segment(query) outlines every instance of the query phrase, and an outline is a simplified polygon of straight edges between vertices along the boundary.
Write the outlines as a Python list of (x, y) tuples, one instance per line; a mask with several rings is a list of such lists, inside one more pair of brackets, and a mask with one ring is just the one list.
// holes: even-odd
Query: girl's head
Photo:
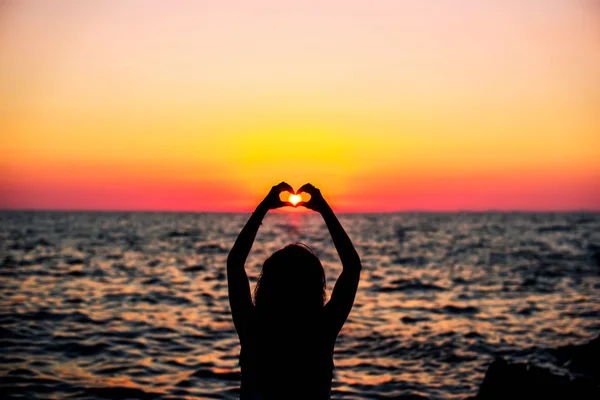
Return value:
[(324, 306), (326, 295), (326, 283), (324, 270), (322, 264), (308, 246), (295, 243), (275, 252), (264, 262), (261, 274), (256, 285), (254, 293), (254, 299), (257, 309), (263, 311), (309, 311), (316, 310)]

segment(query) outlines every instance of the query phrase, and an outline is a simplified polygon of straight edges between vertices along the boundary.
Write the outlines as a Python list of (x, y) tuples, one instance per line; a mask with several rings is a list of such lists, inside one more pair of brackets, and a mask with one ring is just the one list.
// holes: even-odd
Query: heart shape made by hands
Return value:
[(308, 193), (304, 192), (300, 194), (293, 193), (287, 192), (281, 192), (280, 195), (280, 200), (289, 202), (295, 207), (302, 201), (309, 201), (311, 197)]

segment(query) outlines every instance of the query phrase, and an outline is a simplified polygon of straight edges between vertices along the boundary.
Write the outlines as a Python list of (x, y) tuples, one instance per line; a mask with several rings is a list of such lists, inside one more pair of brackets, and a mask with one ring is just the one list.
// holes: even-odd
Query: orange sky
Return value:
[(308, 181), (316, 184), (339, 211), (466, 210), (551, 210), (600, 209), (600, 4), (592, 0), (422, 1), (237, 2), (145, 1), (33, 1), (0, 3), (0, 208), (53, 209), (249, 211), (272, 186), (284, 179), (297, 188)]

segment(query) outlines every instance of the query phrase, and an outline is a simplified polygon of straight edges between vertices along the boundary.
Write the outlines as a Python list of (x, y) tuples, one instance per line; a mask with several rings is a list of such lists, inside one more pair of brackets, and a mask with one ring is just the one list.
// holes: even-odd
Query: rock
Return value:
[(550, 351), (557, 359), (559, 363), (567, 367), (572, 373), (584, 375), (593, 379), (600, 383), (600, 336), (599, 336), (588, 343), (580, 345), (568, 345)]
[(476, 400), (508, 399), (512, 400), (529, 399), (561, 399), (596, 400), (600, 398), (600, 389), (597, 381), (590, 379), (572, 379), (568, 376), (558, 375), (553, 373), (546, 369), (525, 363), (509, 363), (502, 359), (496, 359), (488, 368), (483, 382), (476, 397), (469, 399)]

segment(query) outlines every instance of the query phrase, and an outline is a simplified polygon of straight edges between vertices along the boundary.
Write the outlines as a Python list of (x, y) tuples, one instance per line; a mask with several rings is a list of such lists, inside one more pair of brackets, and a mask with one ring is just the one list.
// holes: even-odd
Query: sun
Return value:
[(288, 201), (294, 205), (294, 206), (298, 204), (302, 199), (300, 195), (296, 194), (290, 194)]

